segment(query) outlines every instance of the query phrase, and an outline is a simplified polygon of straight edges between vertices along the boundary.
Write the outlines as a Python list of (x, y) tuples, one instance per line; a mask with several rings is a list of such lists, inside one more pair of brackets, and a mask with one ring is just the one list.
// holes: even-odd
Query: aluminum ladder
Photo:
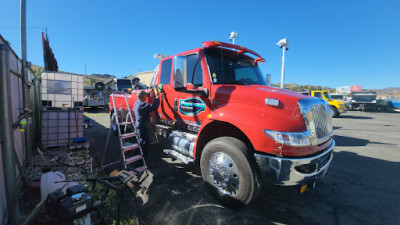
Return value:
[[(105, 147), (103, 154), (101, 165), (103, 169), (104, 168), (115, 164), (121, 162), (121, 159), (117, 161), (104, 165), (104, 161), (106, 152), (109, 142), (110, 137), (113, 131), (113, 125), (116, 126), (116, 130), (118, 131), (119, 142), (120, 144), (121, 156), (124, 168), (127, 169), (127, 165), (138, 161), (142, 161), (142, 166), (134, 168), (128, 168), (137, 173), (141, 173), (147, 169), (147, 165), (143, 156), (143, 152), (141, 147), (139, 138), (137, 134), (137, 130), (135, 125), (135, 121), (125, 92), (116, 91), (110, 95), (113, 104), (113, 108), (114, 112), (111, 118), (110, 122), (110, 126)], [(122, 113), (121, 114), (121, 119), (123, 116), (123, 109), (118, 109), (115, 103), (115, 95), (123, 95), (126, 103), (127, 110), (125, 122), (120, 122), (118, 116), (118, 112)], [(136, 143), (133, 144), (126, 141), (129, 138), (136, 138)], [(134, 150), (137, 154), (127, 158), (126, 155)], [(124, 132), (121, 131), (121, 126), (125, 127), (124, 128)], [(127, 132), (130, 125), (132, 130)], [(115, 121), (115, 124), (112, 122)], [(129, 143), (129, 145), (125, 144)]]
[(155, 87), (156, 86), (156, 82), (157, 76), (159, 70), (159, 66), (158, 64), (153, 74), (152, 78), (150, 82), (149, 88), (151, 89)]

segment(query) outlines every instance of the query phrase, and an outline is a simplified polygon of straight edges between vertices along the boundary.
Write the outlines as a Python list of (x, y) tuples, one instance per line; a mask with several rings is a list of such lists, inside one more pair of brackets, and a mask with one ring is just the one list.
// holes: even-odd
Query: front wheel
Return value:
[(250, 203), (258, 193), (259, 185), (252, 161), (249, 156), (247, 146), (241, 141), (235, 138), (229, 137), (222, 137), (213, 140), (206, 145), (202, 153), (200, 161), (201, 171), (203, 180), (208, 184), (217, 195), (220, 201), (225, 204), (230, 206), (245, 205)]
[(338, 111), (336, 107), (330, 106), (331, 110), (331, 116), (332, 118), (336, 118), (339, 117), (340, 113)]

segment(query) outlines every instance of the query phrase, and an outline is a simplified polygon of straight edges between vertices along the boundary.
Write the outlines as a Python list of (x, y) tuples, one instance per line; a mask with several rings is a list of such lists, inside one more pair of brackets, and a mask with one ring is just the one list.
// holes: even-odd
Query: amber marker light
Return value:
[(303, 194), (307, 189), (307, 186), (309, 185), (306, 184), (301, 186), (299, 192), (301, 193), (299, 194)]

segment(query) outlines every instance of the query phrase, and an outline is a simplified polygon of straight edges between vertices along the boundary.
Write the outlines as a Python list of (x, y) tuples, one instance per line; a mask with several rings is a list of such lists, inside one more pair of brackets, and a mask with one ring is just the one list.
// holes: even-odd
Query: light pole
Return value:
[(280, 88), (283, 88), (284, 84), (284, 75), (285, 69), (284, 71), (285, 65), (285, 51), (288, 50), (288, 41), (285, 37), (284, 39), (282, 39), (276, 44), (279, 46), (283, 49), (282, 60), (282, 64), (281, 79)]
[(159, 60), (169, 57), (168, 55), (159, 53), (155, 53), (157, 54), (154, 54), (154, 59), (161, 59)]
[(232, 41), (232, 44), (235, 44), (235, 38), (238, 38), (238, 33), (233, 31), (233, 32), (230, 33), (230, 35), (229, 40)]

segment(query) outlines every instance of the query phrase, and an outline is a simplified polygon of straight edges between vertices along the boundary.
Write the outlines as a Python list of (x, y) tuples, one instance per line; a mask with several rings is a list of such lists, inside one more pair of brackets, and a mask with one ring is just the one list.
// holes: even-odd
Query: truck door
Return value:
[(161, 98), (160, 99), (160, 106), (158, 110), (159, 117), (162, 123), (172, 124), (175, 121), (176, 113), (174, 109), (174, 103), (175, 91), (172, 85), (172, 59), (167, 59), (162, 62), (159, 76), (158, 77), (159, 80), (158, 83), (163, 85), (163, 93)]
[(183, 123), (188, 125), (189, 129), (193, 128), (195, 131), (199, 129), (201, 125), (202, 121), (204, 121), (209, 113), (210, 100), (207, 95), (203, 95), (196, 91), (206, 90), (207, 86), (204, 77), (202, 62), (201, 58), (199, 54), (191, 54), (186, 56), (186, 79), (187, 87), (190, 87), (191, 91), (186, 88), (179, 89), (175, 89), (174, 104), (174, 110), (177, 112), (175, 117), (175, 121)]

